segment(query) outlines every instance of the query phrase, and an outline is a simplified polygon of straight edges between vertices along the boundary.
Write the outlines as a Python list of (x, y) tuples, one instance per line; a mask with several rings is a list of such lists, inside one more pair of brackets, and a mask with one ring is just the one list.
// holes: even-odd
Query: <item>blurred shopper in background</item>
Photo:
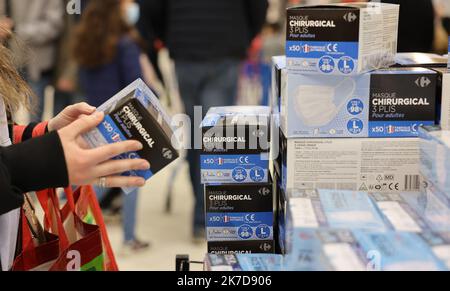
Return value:
[[(91, 105), (99, 106), (135, 80), (143, 77), (140, 58), (144, 45), (135, 27), (140, 15), (139, 6), (132, 0), (89, 0), (88, 4), (82, 15), (79, 25), (76, 30), (73, 52), (80, 71), (79, 80), (82, 91)], [(141, 241), (135, 236), (138, 192), (136, 191), (124, 196), (123, 205), (124, 251), (136, 251), (148, 248), (149, 244)], [(99, 192), (100, 200), (104, 194)]]
[[(64, 26), (61, 37), (58, 44), (58, 49), (55, 79), (55, 92), (53, 113), (56, 114), (58, 113), (67, 106), (80, 102), (82, 98), (77, 93), (78, 67), (73, 57), (71, 46), (74, 35), (74, 29), (78, 19), (78, 15), (73, 15), (66, 13), (64, 16)], [(70, 0), (64, 0), (64, 4), (66, 7)]]
[(438, 14), (441, 18), (442, 19), (442, 23), (448, 34), (450, 34), (450, 0), (434, 0), (435, 6), (436, 9)]
[(31, 86), (38, 99), (39, 105), (33, 115), (32, 121), (39, 122), (42, 118), (44, 103), (44, 95), (46, 87), (50, 85), (54, 77), (58, 43), (58, 39), (60, 36), (63, 28), (64, 2), (60, 0), (0, 0), (0, 21), (4, 27), (11, 29), (24, 44), (27, 48), (26, 52), (20, 49), (16, 43), (11, 43), (10, 47), (17, 58), (16, 62), (20, 64), (24, 64), (21, 69), (23, 75)]
[(400, 5), (400, 11), (398, 43), (398, 52), (432, 52), (435, 33), (435, 11), (433, 5), (432, 0), (383, 0), (380, 2), (398, 4)]
[[(246, 57), (247, 50), (252, 40), (260, 31), (265, 22), (268, 5), (267, 0), (185, 0), (181, 1), (173, 0), (145, 0), (145, 5), (143, 11), (143, 17), (153, 38), (160, 39), (168, 48), (171, 56), (175, 62), (180, 92), (185, 105), (187, 115), (191, 118), (193, 129), (199, 127), (199, 117), (194, 121), (194, 106), (203, 106), (203, 113), (213, 106), (224, 106), (233, 104), (236, 97), (240, 62)], [(188, 160), (190, 167), (190, 174), (196, 200), (194, 214), (194, 237), (204, 240), (204, 203), (203, 192), (200, 182), (200, 150), (189, 150), (188, 155)], [(191, 145), (194, 147), (194, 138)]]

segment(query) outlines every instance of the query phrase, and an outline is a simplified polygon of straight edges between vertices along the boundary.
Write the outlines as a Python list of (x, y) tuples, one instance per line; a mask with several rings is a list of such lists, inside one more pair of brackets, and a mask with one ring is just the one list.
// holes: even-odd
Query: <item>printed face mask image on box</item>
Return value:
[[(97, 109), (105, 113), (105, 119), (96, 129), (84, 135), (84, 137), (90, 146), (94, 148), (113, 143), (129, 140), (136, 140), (141, 142), (144, 148), (138, 152), (132, 152), (118, 156), (114, 159), (144, 159), (150, 162), (151, 169), (144, 171), (131, 171), (122, 174), (125, 176), (137, 176), (145, 179), (149, 179), (180, 156), (173, 145), (171, 140), (173, 132), (170, 126), (170, 120), (163, 109), (159, 101), (153, 93), (142, 80), (137, 80)], [(124, 191), (128, 193), (136, 189), (125, 188)]]
[[(294, 99), (297, 115), (301, 117), (305, 125), (312, 127), (321, 127), (330, 123), (339, 113), (346, 102), (354, 93), (356, 85), (352, 79), (346, 79), (334, 87), (329, 86), (307, 85), (298, 86), (296, 94), (297, 98)], [(342, 86), (343, 90), (348, 92), (348, 93), (341, 94), (346, 97), (340, 101), (340, 104), (336, 104), (336, 97), (335, 99), (336, 91)], [(358, 112), (362, 110), (356, 104), (350, 109), (354, 112)], [(345, 82), (350, 85), (346, 87)]]
[(419, 127), (423, 125), (434, 125), (436, 121), (436, 113), (438, 74), (432, 70), (421, 68), (399, 68), (393, 69), (380, 70), (354, 77), (319, 76), (289, 73), (286, 69), (283, 73), (280, 120), (281, 129), (288, 138), (304, 138), (367, 137), (417, 137)]
[(293, 7), (287, 10), (287, 36), (286, 51), (288, 71), (302, 73), (310, 73), (330, 75), (342, 75), (353, 76), (376, 69), (389, 66), (394, 64), (394, 58), (397, 51), (397, 42), (399, 11), (399, 5), (373, 3), (333, 5)]

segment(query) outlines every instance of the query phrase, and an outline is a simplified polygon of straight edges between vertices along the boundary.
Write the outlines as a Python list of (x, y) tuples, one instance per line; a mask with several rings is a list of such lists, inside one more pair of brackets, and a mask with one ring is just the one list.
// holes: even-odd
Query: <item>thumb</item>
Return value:
[(84, 133), (86, 133), (97, 127), (104, 119), (104, 113), (102, 112), (97, 112), (93, 114), (88, 116), (84, 116), (74, 122), (68, 127), (68, 131), (70, 131), (72, 135), (72, 137), (76, 138), (78, 136)]

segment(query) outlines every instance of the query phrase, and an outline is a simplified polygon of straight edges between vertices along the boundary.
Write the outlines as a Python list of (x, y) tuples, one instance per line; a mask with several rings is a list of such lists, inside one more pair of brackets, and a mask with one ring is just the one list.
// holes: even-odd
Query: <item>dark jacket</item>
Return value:
[[(0, 146), (0, 216), (22, 206), (24, 200), (23, 193), (41, 190), (48, 188), (66, 187), (68, 184), (68, 174), (62, 145), (57, 132), (53, 132), (41, 137), (32, 139), (19, 144), (4, 148)], [(23, 140), (30, 138), (35, 125), (31, 125), (26, 128), (23, 136)]]
[(430, 52), (432, 51), (435, 32), (435, 28), (434, 24), (435, 18), (435, 12), (433, 6), (432, 0), (382, 0), (382, 2), (387, 3), (400, 4), (400, 18), (398, 42), (398, 52)]
[(248, 48), (252, 40), (260, 31), (265, 22), (268, 5), (268, 0), (148, 0), (143, 0), (141, 4), (142, 14), (140, 26), (146, 37), (151, 43), (154, 38), (160, 38), (169, 49), (172, 58), (176, 60), (201, 61), (208, 61), (228, 58), (241, 59), (245, 57)]
[(97, 107), (101, 105), (138, 78), (142, 78), (142, 72), (140, 62), (140, 57), (141, 51), (138, 45), (128, 37), (123, 37), (119, 42), (117, 50), (117, 55), (111, 63), (95, 68), (80, 68), (80, 85), (90, 104)]

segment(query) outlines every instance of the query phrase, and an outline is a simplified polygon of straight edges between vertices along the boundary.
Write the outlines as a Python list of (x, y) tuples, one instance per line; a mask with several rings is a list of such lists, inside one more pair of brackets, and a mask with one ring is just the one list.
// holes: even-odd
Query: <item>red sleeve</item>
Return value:
[(31, 124), (27, 126), (14, 125), (13, 134), (13, 142), (14, 144), (18, 144), (22, 142), (30, 139), (36, 137), (42, 136), (47, 133), (47, 130), (48, 122), (43, 122), (38, 124), (34, 123)]

